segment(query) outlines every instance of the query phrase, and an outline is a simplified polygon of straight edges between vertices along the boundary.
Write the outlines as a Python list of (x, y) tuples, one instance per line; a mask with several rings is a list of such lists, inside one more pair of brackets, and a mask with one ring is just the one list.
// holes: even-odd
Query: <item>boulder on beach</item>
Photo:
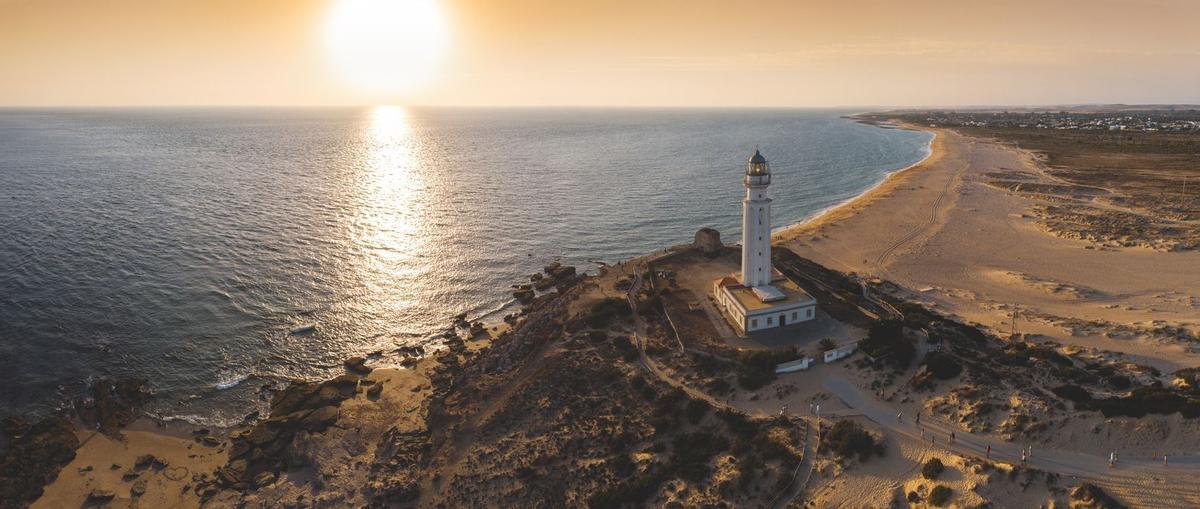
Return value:
[(365, 366), (366, 359), (359, 356), (355, 356), (349, 358), (344, 361), (344, 365), (348, 371), (362, 375), (369, 374), (372, 370), (372, 368)]

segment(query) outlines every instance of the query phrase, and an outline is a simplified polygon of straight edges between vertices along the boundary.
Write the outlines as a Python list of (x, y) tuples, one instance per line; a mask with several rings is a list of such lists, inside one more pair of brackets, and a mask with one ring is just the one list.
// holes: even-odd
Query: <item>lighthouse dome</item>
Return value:
[(766, 159), (757, 148), (755, 152), (748, 162), (747, 175), (757, 176), (758, 175), (769, 175), (769, 167)]

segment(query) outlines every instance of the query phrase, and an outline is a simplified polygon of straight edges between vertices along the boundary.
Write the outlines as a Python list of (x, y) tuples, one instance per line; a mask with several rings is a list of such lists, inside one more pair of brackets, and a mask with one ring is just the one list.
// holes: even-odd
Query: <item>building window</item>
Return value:
[(751, 324), (752, 327), (756, 327), (758, 326), (758, 322), (757, 319), (752, 319)]
[(768, 325), (772, 325), (773, 323), (773, 317), (768, 317), (767, 319), (767, 323)]
[(813, 316), (813, 309), (811, 308), (810, 307), (807, 311), (807, 316), (808, 318), (812, 318)]
[(797, 319), (797, 312), (792, 312), (792, 314), (791, 318), (793, 319)]

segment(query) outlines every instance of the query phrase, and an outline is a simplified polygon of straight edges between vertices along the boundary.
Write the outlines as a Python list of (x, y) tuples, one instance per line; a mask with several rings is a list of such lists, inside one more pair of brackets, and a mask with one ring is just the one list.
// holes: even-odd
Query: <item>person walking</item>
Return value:
[(1166, 454), (1164, 454), (1163, 457), (1163, 463), (1164, 467), (1170, 466), (1168, 464), (1168, 458)]
[(951, 431), (950, 436), (950, 441), (951, 443), (955, 443), (956, 439), (955, 432), (953, 431)]
[(992, 446), (990, 445), (987, 446), (986, 457), (988, 459), (990, 459), (990, 454), (992, 450)]

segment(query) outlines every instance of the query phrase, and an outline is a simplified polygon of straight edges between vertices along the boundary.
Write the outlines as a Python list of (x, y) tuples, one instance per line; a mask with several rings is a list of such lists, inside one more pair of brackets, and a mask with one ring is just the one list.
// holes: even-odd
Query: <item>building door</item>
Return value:
[(782, 327), (786, 325), (786, 313), (780, 315), (779, 320), (779, 326)]

